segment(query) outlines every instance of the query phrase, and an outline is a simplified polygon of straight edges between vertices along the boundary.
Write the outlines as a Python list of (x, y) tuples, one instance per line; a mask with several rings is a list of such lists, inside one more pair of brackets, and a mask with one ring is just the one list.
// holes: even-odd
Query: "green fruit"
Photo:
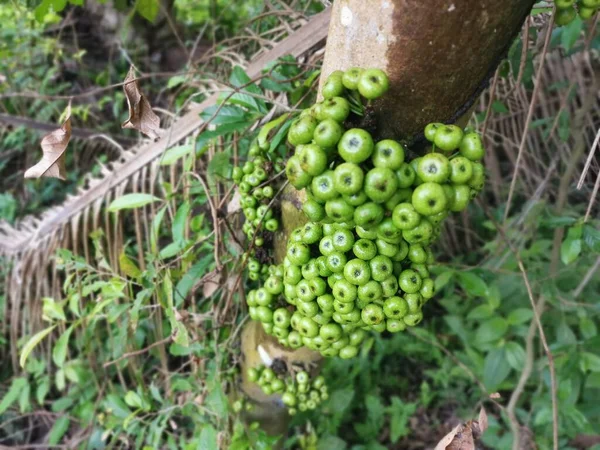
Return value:
[(369, 303), (382, 298), (383, 294), (383, 290), (379, 282), (372, 280), (366, 283), (358, 288), (357, 293), (358, 299), (365, 304)]
[(313, 200), (307, 200), (302, 206), (302, 210), (309, 220), (316, 222), (322, 221), (325, 218), (326, 214), (325, 210), (323, 206), (317, 202)]
[(323, 236), (322, 226), (318, 223), (312, 222), (307, 222), (302, 229), (302, 241), (307, 244), (313, 244), (320, 241)]
[(354, 221), (357, 226), (365, 228), (371, 228), (379, 224), (383, 219), (385, 211), (384, 211), (383, 207), (376, 203), (370, 202), (359, 206), (355, 209), (353, 217)]
[(562, 26), (567, 25), (573, 21), (577, 15), (576, 9), (572, 6), (564, 9), (557, 9), (555, 16), (555, 25)]
[(374, 244), (372, 240), (364, 239), (360, 239), (353, 244), (352, 250), (355, 256), (363, 260), (369, 261), (377, 255), (377, 248), (375, 244)]
[(385, 320), (385, 316), (382, 307), (373, 303), (368, 305), (362, 310), (361, 314), (361, 318), (366, 324), (371, 325), (375, 325), (380, 323)]
[(478, 191), (482, 189), (485, 183), (485, 170), (482, 164), (478, 162), (474, 162), (472, 165), (473, 170), (473, 174), (471, 178), (468, 182), (467, 185), (472, 188)]
[(385, 300), (383, 306), (383, 310), (386, 317), (390, 319), (400, 319), (404, 317), (409, 311), (408, 302), (403, 298), (398, 296), (394, 296)]
[(592, 8), (586, 7), (582, 5), (579, 5), (578, 8), (579, 16), (580, 16), (582, 20), (587, 20), (591, 18), (596, 14), (597, 10), (597, 8)]
[(386, 322), (386, 330), (391, 333), (396, 333), (401, 331), (405, 331), (406, 325), (403, 320), (393, 319), (387, 319)]
[(343, 253), (347, 252), (351, 249), (354, 244), (354, 236), (352, 232), (346, 229), (340, 229), (335, 232), (332, 236), (332, 240), (334, 249), (339, 252)]
[(450, 210), (454, 212), (458, 212), (464, 210), (468, 205), (470, 200), (471, 192), (471, 188), (466, 185), (455, 185), (453, 191), (453, 199), (451, 203)]
[(283, 291), (283, 282), (281, 278), (279, 277), (274, 276), (270, 276), (265, 282), (265, 283), (264, 287), (267, 292), (273, 295), (278, 295), (282, 293)]
[(393, 224), (393, 219), (388, 217), (383, 220), (377, 227), (377, 234), (378, 238), (385, 241), (389, 243), (395, 243), (401, 241), (402, 231)]
[(334, 273), (342, 273), (347, 260), (346, 256), (340, 252), (335, 251), (327, 256), (327, 267)]
[(343, 222), (352, 220), (354, 216), (355, 208), (348, 204), (341, 198), (335, 198), (337, 199), (330, 200), (326, 202), (325, 209), (327, 216), (331, 218), (337, 222)]
[(343, 129), (341, 125), (336, 121), (332, 119), (327, 119), (319, 123), (315, 130), (314, 135), (314, 142), (318, 145), (323, 148), (328, 148), (335, 147), (341, 138), (343, 133)]
[(370, 134), (365, 130), (357, 128), (353, 128), (345, 132), (338, 144), (338, 151), (340, 155), (345, 161), (358, 164), (368, 159), (373, 152), (374, 148), (373, 140)]
[(325, 202), (334, 199), (340, 195), (335, 188), (334, 176), (334, 172), (332, 170), (328, 170), (313, 178), (311, 185), (311, 190), (315, 200)]
[(484, 155), (484, 151), (483, 144), (480, 137), (478, 133), (468, 133), (465, 135), (460, 143), (459, 151), (462, 156), (472, 161), (478, 161), (482, 159)]
[(362, 190), (358, 192), (353, 194), (347, 195), (343, 195), (343, 198), (345, 202), (354, 207), (359, 206), (365, 203), (368, 199), (367, 195)]
[(284, 404), (291, 407), (295, 406), (297, 402), (296, 396), (294, 394), (287, 392), (286, 392), (282, 395), (281, 399)]
[(356, 90), (358, 87), (359, 80), (363, 70), (362, 68), (351, 68), (346, 70), (342, 78), (342, 82), (345, 88), (351, 90)]
[(292, 264), (298, 265), (302, 265), (307, 263), (310, 258), (310, 249), (307, 245), (300, 243), (295, 242), (288, 246), (286, 255), (289, 260)]
[(342, 302), (338, 299), (334, 300), (334, 310), (338, 313), (342, 315), (347, 314), (354, 310), (355, 306), (353, 302)]
[(381, 167), (393, 170), (398, 170), (404, 162), (405, 156), (405, 151), (401, 144), (393, 140), (388, 140), (379, 141), (375, 146), (372, 158), (372, 162), (375, 167)]
[(421, 287), (422, 283), (422, 279), (420, 275), (416, 271), (411, 269), (407, 269), (400, 274), (398, 282), (401, 289), (408, 294), (417, 293)]
[(327, 166), (327, 156), (323, 150), (317, 144), (308, 144), (301, 147), (301, 152), (297, 152), (300, 162), (300, 168), (312, 176), (317, 176), (324, 172)]
[(389, 87), (389, 80), (385, 72), (379, 69), (365, 69), (360, 75), (357, 86), (359, 93), (368, 100), (372, 100), (380, 97), (388, 91)]
[(378, 255), (372, 259), (369, 263), (371, 271), (371, 276), (373, 280), (382, 282), (388, 278), (392, 274), (393, 270), (393, 264), (390, 258), (386, 256), (382, 255)]
[(420, 214), (416, 211), (414, 206), (410, 203), (401, 203), (394, 208), (392, 215), (392, 219), (394, 226), (401, 230), (408, 230), (412, 229), (417, 226), (421, 222), (421, 218)]
[(333, 311), (334, 310), (333, 305), (334, 299), (333, 295), (329, 294), (325, 294), (320, 296), (317, 298), (317, 303), (322, 311), (325, 313), (329, 313)]
[(422, 181), (426, 182), (443, 183), (450, 177), (450, 163), (447, 157), (439, 153), (429, 153), (421, 158), (418, 167), (417, 174)]
[[(313, 179), (311, 175), (306, 172), (302, 169), (300, 159), (296, 156), (292, 156), (288, 161), (286, 165), (286, 175), (291, 185), (297, 189), (302, 189), (310, 184)], [(240, 190), (242, 190), (242, 185), (240, 185)]]
[(461, 143), (463, 136), (463, 132), (461, 128), (455, 125), (445, 125), (438, 128), (435, 135), (434, 142), (435, 146), (441, 150), (449, 152), (458, 149)]
[(403, 231), (403, 236), (404, 240), (410, 244), (425, 243), (429, 242), (433, 234), (433, 226), (430, 221), (425, 218), (422, 218), (418, 225), (411, 229)]
[(339, 324), (333, 323), (329, 323), (322, 326), (319, 332), (320, 337), (327, 342), (331, 343), (336, 341), (341, 338), (343, 333), (342, 329)]
[(364, 191), (370, 199), (376, 203), (383, 203), (392, 197), (398, 188), (398, 181), (393, 171), (389, 169), (376, 167), (368, 172), (365, 178), (364, 185)]
[(350, 359), (355, 357), (358, 353), (358, 348), (353, 346), (348, 345), (339, 350), (339, 357), (343, 359)]
[(344, 86), (342, 82), (343, 72), (338, 70), (331, 73), (323, 86), (322, 91), (323, 98), (327, 99), (339, 96), (343, 94), (344, 90)]
[(409, 326), (415, 326), (419, 324), (423, 318), (423, 313), (421, 312), (417, 312), (419, 313), (415, 313), (407, 314), (403, 319), (404, 323)]
[(303, 317), (299, 322), (298, 330), (301, 336), (311, 338), (313, 338), (318, 335), (319, 328), (318, 324), (308, 317)]
[(424, 264), (427, 260), (427, 253), (423, 246), (418, 244), (414, 244), (409, 246), (408, 253), (408, 257), (411, 262), (419, 264)]
[(450, 173), (450, 181), (454, 184), (464, 184), (468, 182), (471, 178), (473, 173), (473, 166), (470, 160), (463, 156), (458, 156), (450, 160), (451, 175)]
[(396, 169), (396, 174), (398, 181), (398, 187), (403, 189), (410, 187), (414, 183), (416, 175), (415, 171), (409, 163), (403, 163), (397, 171)]
[(335, 188), (340, 194), (349, 195), (358, 193), (362, 189), (364, 177), (364, 174), (362, 170), (357, 164), (351, 163), (344, 163), (337, 166), (334, 171), (334, 184)]
[(296, 373), (296, 381), (301, 385), (309, 384), (308, 383), (310, 379), (310, 378), (307, 372), (303, 371)]
[(600, 0), (580, 0), (580, 3), (583, 7), (596, 9), (600, 8)]
[(317, 122), (315, 118), (309, 115), (302, 117), (293, 122), (288, 132), (288, 141), (291, 145), (296, 146), (309, 143), (313, 139), (313, 135), (316, 127), (317, 126)]
[(342, 97), (337, 96), (332, 98), (326, 99), (321, 105), (319, 120), (331, 119), (340, 123), (344, 122), (350, 113), (350, 106), (347, 100)]
[(368, 263), (358, 258), (348, 261), (344, 268), (344, 276), (347, 281), (353, 284), (358, 286), (366, 284), (370, 280), (371, 274), (371, 270)]
[(357, 287), (345, 279), (341, 279), (335, 283), (332, 290), (334, 298), (338, 301), (344, 303), (352, 303), (357, 297)]
[(444, 210), (447, 205), (447, 199), (444, 190), (440, 184), (428, 182), (422, 184), (415, 188), (412, 198), (412, 204), (417, 212), (422, 215), (428, 216), (436, 214)]
[(424, 134), (426, 139), (431, 142), (434, 142), (435, 136), (438, 130), (439, 129), (445, 125), (442, 123), (430, 123), (425, 127)]
[(422, 285), (419, 291), (419, 292), (424, 299), (427, 300), (431, 298), (435, 295), (435, 284), (433, 279), (429, 278), (424, 278), (426, 279), (423, 279)]

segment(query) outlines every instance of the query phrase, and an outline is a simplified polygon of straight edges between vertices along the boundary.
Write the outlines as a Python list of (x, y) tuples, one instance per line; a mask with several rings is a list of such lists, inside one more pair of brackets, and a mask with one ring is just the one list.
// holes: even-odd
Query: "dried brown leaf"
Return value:
[(480, 411), (478, 421), (469, 421), (463, 424), (458, 425), (439, 442), (435, 448), (435, 450), (476, 450), (475, 440), (480, 438), (488, 427), (488, 421), (487, 414), (482, 406)]
[(129, 117), (122, 125), (122, 128), (131, 129), (135, 129), (155, 140), (160, 137), (160, 118), (153, 112), (150, 104), (146, 97), (141, 93), (138, 82), (135, 78), (135, 71), (133, 66), (131, 66), (123, 86), (128, 105)]
[(203, 291), (203, 295), (206, 299), (217, 291), (221, 284), (221, 271), (214, 270), (208, 274), (204, 277)]
[(5, 75), (1, 74), (0, 75), (0, 84), (1, 84), (7, 81), (7, 77)]
[(27, 170), (24, 175), (25, 178), (53, 177), (65, 180), (66, 176), (65, 159), (65, 154), (71, 135), (71, 106), (69, 102), (67, 109), (66, 118), (60, 128), (53, 131), (42, 138), (41, 145), (43, 154), (41, 159), (38, 163)]

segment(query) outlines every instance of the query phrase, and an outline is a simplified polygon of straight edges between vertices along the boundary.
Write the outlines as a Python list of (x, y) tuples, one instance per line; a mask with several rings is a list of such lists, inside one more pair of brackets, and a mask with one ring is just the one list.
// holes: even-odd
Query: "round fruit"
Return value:
[(484, 155), (484, 151), (483, 144), (480, 137), (478, 133), (468, 133), (465, 135), (460, 143), (459, 151), (461, 155), (468, 159), (472, 161), (477, 161), (482, 159)]
[(344, 163), (337, 166), (334, 171), (334, 185), (336, 190), (341, 194), (349, 195), (357, 193), (362, 189), (364, 177), (364, 174), (362, 170), (357, 164), (351, 163)]
[(372, 100), (380, 97), (388, 91), (389, 87), (389, 80), (385, 72), (379, 69), (365, 69), (360, 75), (357, 87), (360, 94), (368, 100)]
[(414, 190), (412, 198), (412, 203), (416, 211), (420, 214), (427, 216), (436, 214), (442, 211), (446, 208), (447, 202), (446, 196), (444, 190), (440, 184), (428, 182), (420, 185)]
[(300, 167), (311, 176), (317, 176), (324, 172), (327, 166), (327, 156), (320, 146), (313, 144), (303, 145), (301, 152), (298, 155), (300, 159)]
[(430, 123), (425, 127), (424, 134), (426, 139), (431, 142), (434, 142), (435, 136), (439, 128), (443, 127), (445, 125), (442, 123)]
[(391, 169), (376, 167), (368, 172), (365, 178), (364, 185), (364, 191), (371, 200), (377, 203), (382, 203), (391, 198), (398, 188), (398, 181), (394, 173)]
[(339, 96), (343, 94), (344, 90), (344, 86), (342, 82), (343, 72), (338, 70), (331, 73), (324, 84), (321, 92), (324, 98), (327, 99)]
[(440, 127), (436, 132), (435, 136), (434, 141), (435, 146), (441, 150), (449, 152), (458, 149), (461, 143), (463, 136), (463, 130), (459, 127), (455, 125), (445, 125)]
[(290, 126), (288, 133), (288, 140), (291, 145), (296, 146), (309, 143), (313, 138), (314, 131), (317, 125), (316, 119), (311, 116), (305, 116), (298, 119)]
[(365, 130), (357, 128), (353, 128), (345, 132), (338, 144), (338, 151), (340, 155), (346, 162), (350, 162), (358, 164), (368, 159), (371, 155), (374, 148), (374, 144), (371, 135)]
[(429, 153), (421, 158), (417, 172), (418, 177), (425, 182), (443, 183), (447, 180), (450, 174), (450, 163), (447, 157), (439, 153)]
[(343, 128), (338, 122), (332, 119), (326, 119), (321, 121), (315, 129), (313, 139), (316, 144), (323, 148), (335, 147), (341, 138), (343, 133)]
[(344, 72), (342, 79), (343, 84), (346, 89), (355, 90), (358, 88), (358, 83), (361, 75), (364, 69), (358, 68), (350, 68)]
[(321, 104), (320, 113), (320, 120), (332, 119), (340, 123), (344, 122), (350, 113), (350, 106), (348, 102), (344, 97), (337, 97), (330, 98), (326, 100)]
[(387, 168), (392, 170), (396, 170), (400, 168), (404, 162), (405, 156), (404, 149), (401, 144), (393, 140), (387, 140), (379, 141), (375, 146), (374, 152), (372, 156), (372, 161), (374, 166), (377, 167)]

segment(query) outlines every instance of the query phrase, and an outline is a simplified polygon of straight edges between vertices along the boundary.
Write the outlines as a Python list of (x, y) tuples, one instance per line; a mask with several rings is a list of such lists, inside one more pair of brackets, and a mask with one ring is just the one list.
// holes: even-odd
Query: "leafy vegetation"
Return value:
[[(55, 295), (36, 299), (37, 310), (21, 312), (28, 332), (18, 340), (18, 356), (0, 352), (5, 361), (0, 372), (0, 445), (66, 445), (73, 448), (194, 448), (269, 449), (279, 439), (242, 420), (246, 414), (234, 405), (244, 398), (240, 390), (241, 331), (247, 319), (244, 291), (249, 284), (245, 266), (242, 226), (232, 189), (235, 163), (248, 159), (252, 141), (259, 136), (259, 126), (283, 111), (291, 113), (314, 102), (319, 56), (301, 63), (288, 56), (275, 62), (254, 80), (240, 67), (218, 59), (213, 79), (222, 79), (222, 106), (208, 107), (200, 116), (212, 126), (165, 152), (158, 163), (156, 187), (104, 199), (110, 226), (89, 231), (89, 249), (62, 248), (54, 259), (61, 281)], [(487, 448), (512, 449), (516, 428), (522, 447), (552, 448), (553, 419), (552, 392), (557, 393), (560, 449), (576, 448), (577, 437), (600, 430), (600, 412), (596, 400), (600, 392), (599, 292), (600, 223), (588, 205), (595, 177), (586, 177), (582, 191), (575, 191), (573, 177), (579, 177), (579, 163), (599, 123), (581, 100), (593, 85), (580, 68), (570, 69), (586, 82), (574, 87), (559, 77), (546, 79), (542, 91), (548, 104), (565, 102), (563, 106), (536, 113), (528, 137), (546, 148), (515, 191), (511, 212), (505, 219), (507, 195), (514, 165), (503, 151), (502, 125), (519, 109), (514, 96), (501, 90), (491, 104), (492, 119), (487, 119), (490, 147), (497, 150), (499, 179), (491, 178), (480, 200), (470, 205), (464, 218), (451, 220), (434, 251), (438, 262), (432, 269), (438, 294), (424, 306), (424, 322), (407, 333), (369, 335), (358, 356), (350, 360), (328, 359), (321, 371), (328, 385), (328, 398), (315, 410), (295, 414), (284, 442), (284, 448), (352, 449), (431, 448), (457, 423), (474, 418), (482, 405), (488, 411), (489, 427), (482, 439)], [(65, 4), (36, 21), (36, 10), (0, 5), (0, 78), (0, 112), (55, 123), (67, 102), (51, 96), (74, 93), (61, 68), (73, 58), (61, 52), (61, 37), (46, 33), (72, 6)], [(39, 157), (39, 135), (24, 127), (0, 128), (2, 187), (0, 217), (11, 222), (28, 213), (39, 213), (75, 189), (90, 166), (75, 164), (78, 143), (66, 153), (69, 170), (66, 186), (49, 179), (24, 184), (16, 178)], [(202, 3), (176, 1), (176, 20), (197, 30), (209, 19), (219, 40), (239, 30), (262, 10), (252, 2), (233, 10), (225, 2), (212, 2), (223, 14), (221, 23)], [(600, 50), (600, 41), (591, 26), (578, 19), (552, 33), (551, 55), (566, 54), (583, 66), (583, 56)], [(120, 87), (105, 91), (97, 104), (73, 107), (73, 117), (114, 134), (128, 111)], [(519, 38), (500, 71), (502, 82), (526, 93), (532, 93), (541, 48), (525, 46)], [(162, 105), (178, 108), (208, 92), (197, 89), (203, 75), (180, 73), (144, 81), (144, 92), (157, 93), (167, 85), (170, 99)], [(120, 59), (114, 72), (104, 69), (86, 74), (91, 85), (107, 87), (125, 78), (128, 62)], [(547, 354), (539, 334), (537, 313), (554, 362), (556, 380), (552, 381)], [(486, 106), (475, 113), (471, 125), (481, 130), (486, 119)], [(8, 304), (7, 292), (0, 294), (0, 321), (7, 321)], [(254, 25), (263, 32), (279, 20), (275, 14)], [(298, 11), (319, 11), (319, 3), (294, 4)], [(546, 17), (547, 3), (534, 10), (534, 19)], [(10, 348), (12, 335), (0, 335), (2, 348)], [(50, 99), (14, 94), (40, 91)], [(531, 25), (530, 36), (537, 37), (540, 25)], [(256, 43), (251, 42), (244, 54), (252, 56)], [(284, 155), (284, 144), (268, 150)], [(2, 255), (6, 271), (14, 260)], [(100, 161), (108, 162), (116, 156), (103, 154)], [(565, 68), (558, 58), (556, 73)]]

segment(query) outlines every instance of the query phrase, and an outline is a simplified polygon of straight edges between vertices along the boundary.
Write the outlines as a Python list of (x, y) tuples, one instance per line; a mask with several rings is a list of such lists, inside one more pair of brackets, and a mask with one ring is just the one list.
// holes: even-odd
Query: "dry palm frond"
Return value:
[[(9, 330), (10, 352), (14, 367), (17, 367), (17, 341), (21, 336), (32, 333), (41, 328), (41, 298), (45, 296), (61, 297), (61, 284), (57, 273), (54, 255), (57, 248), (67, 248), (90, 261), (92, 252), (87, 236), (90, 231), (102, 228), (109, 244), (105, 255), (112, 267), (118, 267), (118, 260), (123, 244), (122, 230), (125, 214), (133, 214), (136, 226), (138, 247), (142, 249), (149, 236), (148, 227), (154, 212), (151, 206), (138, 209), (131, 213), (109, 214), (106, 208), (112, 200), (127, 191), (155, 194), (164, 174), (159, 169), (160, 157), (168, 149), (202, 129), (203, 125), (198, 114), (208, 107), (217, 103), (220, 95), (214, 94), (199, 104), (195, 104), (168, 129), (160, 140), (139, 145), (123, 152), (118, 160), (102, 168), (100, 177), (86, 176), (83, 189), (60, 205), (44, 212), (41, 217), (26, 217), (15, 227), (0, 222), (0, 255), (8, 269), (5, 282), (6, 298), (4, 315), (7, 319), (4, 323), (3, 334)], [(257, 77), (267, 63), (285, 55), (300, 56), (323, 42), (327, 32), (330, 11), (326, 10), (310, 19), (307, 23), (269, 50), (255, 55), (246, 70), (251, 78)]]

